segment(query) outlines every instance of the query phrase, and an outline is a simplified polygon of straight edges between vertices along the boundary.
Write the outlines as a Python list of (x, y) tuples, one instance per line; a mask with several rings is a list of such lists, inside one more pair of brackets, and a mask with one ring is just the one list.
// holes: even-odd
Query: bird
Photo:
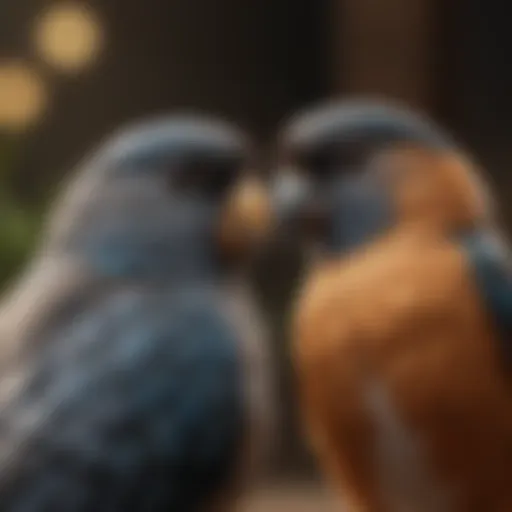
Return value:
[(512, 311), (512, 279), (508, 241), (500, 225), (499, 213), (483, 170), (455, 138), (423, 114), (401, 103), (372, 98), (350, 98), (306, 108), (286, 122), (278, 137), (280, 159), (276, 190), (296, 190), (283, 204), (290, 222), (303, 227), (304, 244), (316, 246), (293, 306), (290, 326), (291, 352), (306, 438), (328, 482), (336, 489), (350, 512), (440, 512), (503, 511), (512, 509), (512, 376), (510, 372), (510, 343)]
[(0, 507), (4, 512), (69, 511), (232, 511), (238, 496), (256, 473), (272, 434), (271, 364), (265, 323), (246, 283), (245, 270), (273, 222), (266, 186), (250, 169), (252, 146), (248, 136), (232, 123), (208, 114), (169, 113), (137, 121), (119, 128), (82, 159), (65, 184), (47, 221), (31, 263), (3, 297), (0, 308)]

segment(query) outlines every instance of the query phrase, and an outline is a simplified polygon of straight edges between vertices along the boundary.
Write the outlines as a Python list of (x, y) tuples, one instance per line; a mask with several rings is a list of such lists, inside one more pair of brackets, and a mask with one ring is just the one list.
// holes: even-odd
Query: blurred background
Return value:
[[(512, 40), (505, 2), (468, 0), (246, 0), (0, 0), (0, 282), (3, 287), (18, 272), (34, 244), (44, 214), (59, 181), (90, 148), (121, 123), (160, 112), (178, 109), (206, 110), (239, 122), (253, 133), (272, 155), (272, 137), (277, 124), (294, 110), (329, 96), (368, 93), (401, 99), (424, 110), (453, 131), (484, 166), (501, 203), (505, 224), (510, 225), (512, 209), (509, 205), (512, 155), (508, 141), (512, 111), (512, 76), (507, 66)], [(289, 388), (291, 377), (284, 340), (285, 306), (299, 268), (289, 264), (288, 256), (260, 271), (256, 281), (274, 326), (274, 349), (279, 358), (281, 435), (268, 478), (314, 480), (316, 473), (298, 432), (293, 400)]]

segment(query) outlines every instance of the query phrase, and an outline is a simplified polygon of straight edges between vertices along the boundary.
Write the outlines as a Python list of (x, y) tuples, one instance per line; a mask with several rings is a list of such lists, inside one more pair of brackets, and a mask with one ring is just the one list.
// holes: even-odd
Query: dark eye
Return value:
[(230, 191), (236, 180), (240, 170), (242, 163), (238, 161), (213, 160), (206, 162), (190, 162), (182, 166), (174, 179), (170, 179), (172, 188), (194, 194), (200, 194), (206, 198), (215, 199), (221, 199)]
[(327, 181), (335, 177), (346, 174), (350, 174), (360, 169), (364, 160), (364, 149), (352, 144), (352, 147), (327, 147), (310, 154), (304, 155), (300, 159), (300, 165), (312, 179), (320, 181)]
[(306, 173), (316, 180), (327, 180), (333, 177), (337, 172), (338, 163), (335, 155), (327, 152), (308, 155), (302, 159), (300, 167), (305, 170)]

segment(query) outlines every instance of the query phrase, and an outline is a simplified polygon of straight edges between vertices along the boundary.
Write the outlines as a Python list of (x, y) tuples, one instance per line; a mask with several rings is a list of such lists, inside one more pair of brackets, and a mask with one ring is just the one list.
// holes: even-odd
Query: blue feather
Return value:
[(499, 240), (486, 231), (474, 230), (457, 238), (463, 248), (471, 265), (472, 270), (478, 289), (502, 336), (507, 340), (512, 331), (512, 272), (507, 252)]
[[(3, 407), (1, 422), (22, 441), (22, 448), (11, 454), (12, 462), (2, 464), (0, 473), (2, 509), (21, 512), (82, 510), (86, 511), (115, 510), (196, 511), (233, 473), (244, 428), (243, 401), (239, 357), (233, 335), (211, 299), (203, 291), (188, 295), (184, 289), (181, 293), (142, 293), (129, 299), (123, 294), (112, 297), (56, 333), (54, 340), (32, 364), (30, 381), (18, 399)], [(22, 419), (29, 410), (35, 417), (30, 426), (22, 426)]]

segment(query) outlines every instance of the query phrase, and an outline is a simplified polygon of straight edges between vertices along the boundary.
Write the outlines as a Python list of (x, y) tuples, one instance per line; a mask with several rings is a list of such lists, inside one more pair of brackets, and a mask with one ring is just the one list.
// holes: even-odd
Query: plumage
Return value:
[[(332, 172), (315, 177), (316, 168), (306, 168), (313, 182), (322, 179), (324, 188), (316, 189), (316, 196), (327, 189), (347, 190), (347, 184), (359, 183), (364, 192), (342, 205), (349, 218), (339, 222), (337, 196), (325, 196), (328, 229), (317, 235), (325, 248), (325, 258), (311, 267), (294, 310), (293, 349), (306, 427), (314, 450), (327, 474), (347, 502), (348, 510), (390, 512), (414, 510), (420, 512), (505, 511), (511, 508), (512, 390), (508, 362), (512, 292), (506, 244), (488, 207), (490, 198), (473, 165), (452, 145), (430, 144), (430, 138), (402, 142), (390, 136), (389, 144), (366, 145), (347, 179), (342, 156), (335, 156)], [(377, 185), (388, 207), (386, 224), (379, 219), (361, 225), (357, 211), (375, 207), (370, 189)], [(366, 111), (365, 123), (353, 145), (375, 128)], [(388, 110), (388, 125), (403, 124), (403, 118)], [(330, 243), (333, 229), (342, 243)], [(379, 114), (378, 129), (386, 132)], [(360, 234), (356, 241), (349, 227)], [(342, 104), (335, 112), (342, 117)]]
[[(125, 142), (122, 135), (97, 153), (110, 155), (107, 160), (93, 158), (68, 187), (49, 224), (38, 253), (30, 268), (4, 301), (0, 313), (0, 332), (2, 339), (0, 394), (0, 508), (6, 512), (65, 511), (167, 511), (232, 510), (237, 494), (265, 445), (270, 415), (265, 407), (270, 399), (265, 330), (252, 299), (233, 262), (221, 254), (222, 237), (217, 236), (223, 216), (237, 214), (224, 209), (245, 174), (241, 164), (241, 134), (213, 122), (172, 118), (140, 125)], [(229, 180), (215, 191), (210, 186), (216, 175), (229, 171)], [(181, 189), (181, 178), (190, 179), (190, 186)], [(245, 218), (247, 235), (251, 230), (251, 218)], [(197, 165), (209, 172), (198, 176)], [(137, 163), (136, 172), (127, 162)]]
[[(73, 510), (115, 510), (130, 506), (143, 510), (149, 508), (178, 510), (197, 509), (209, 494), (226, 481), (241, 448), (244, 418), (241, 367), (235, 334), (217, 309), (213, 298), (204, 297), (204, 291), (182, 293), (146, 290), (135, 292), (126, 290), (110, 294), (54, 333), (49, 347), (22, 370), (28, 375), (18, 396), (10, 400), (2, 415), (4, 432), (11, 432), (13, 444), (8, 445), (4, 457), (23, 461), (19, 470), (25, 482), (18, 491), (7, 484), (12, 479), (17, 482), (17, 462), (3, 467), (4, 493), (2, 497), (3, 506), (27, 507), (22, 500), (37, 500), (37, 507), (61, 510), (66, 502)], [(54, 479), (68, 482), (57, 495), (48, 483)], [(94, 483), (103, 474), (104, 486), (96, 487)], [(133, 379), (137, 375), (148, 375), (144, 380)], [(25, 466), (25, 458), (30, 459), (30, 471)]]

